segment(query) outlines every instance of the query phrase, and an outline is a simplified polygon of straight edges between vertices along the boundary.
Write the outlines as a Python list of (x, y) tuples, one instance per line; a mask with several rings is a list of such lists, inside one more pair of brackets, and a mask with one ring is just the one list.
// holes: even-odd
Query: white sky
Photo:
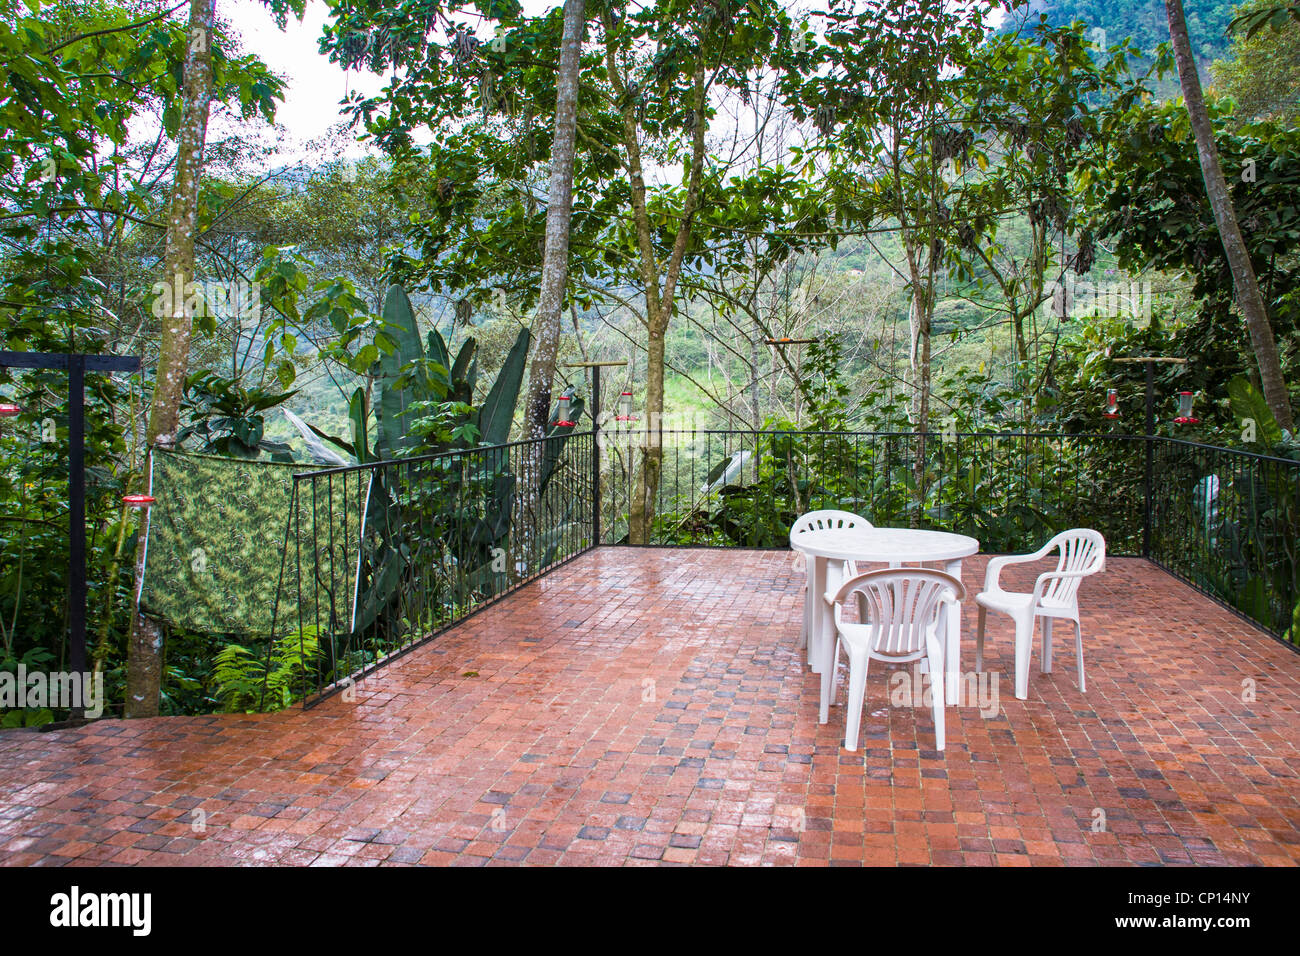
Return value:
[[(358, 90), (366, 94), (378, 93), (386, 79), (368, 72), (344, 71), (317, 50), (327, 12), (323, 0), (309, 0), (304, 18), (300, 22), (290, 17), (284, 32), (278, 29), (266, 8), (256, 0), (237, 0), (222, 9), (241, 35), (245, 50), (256, 55), (272, 70), (287, 79), (285, 100), (277, 111), (277, 118), (294, 139), (301, 142), (321, 136), (334, 124), (340, 121), (339, 103), (349, 91)], [(534, 15), (560, 5), (539, 0), (523, 0), (524, 11)], [(349, 155), (362, 156), (368, 151), (357, 143), (349, 151)]]
[[(255, 0), (239, 0), (224, 11), (241, 35), (245, 51), (258, 56), (272, 71), (286, 79), (285, 99), (277, 111), (277, 119), (297, 142), (320, 137), (333, 125), (340, 121), (339, 104), (350, 89), (374, 94), (383, 86), (383, 78), (372, 74), (344, 71), (318, 51), (318, 42), (326, 16), (326, 5), (320, 0), (309, 0), (303, 22), (290, 17), (284, 31), (278, 30), (269, 11)], [(354, 155), (363, 155), (365, 151), (358, 143), (352, 151)]]

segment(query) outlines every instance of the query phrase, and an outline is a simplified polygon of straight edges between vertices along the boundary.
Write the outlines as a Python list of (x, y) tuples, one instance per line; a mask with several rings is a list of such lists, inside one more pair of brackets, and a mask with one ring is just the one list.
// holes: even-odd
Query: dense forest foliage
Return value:
[[(1158, 44), (1169, 42), (1169, 30), (1165, 6), (1162, 0), (1137, 0), (1127, 3), (1116, 3), (1109, 0), (1032, 0), (1023, 11), (1017, 11), (1009, 16), (1009, 27), (1025, 17), (1045, 16), (1052, 23), (1065, 24), (1078, 20), (1088, 23), (1091, 28), (1102, 30), (1111, 43), (1129, 36), (1140, 49), (1151, 52)], [(1203, 66), (1227, 53), (1230, 40), (1227, 29), (1235, 14), (1236, 4), (1222, 0), (1186, 0), (1183, 5), (1189, 31), (1194, 39), (1194, 53)]]

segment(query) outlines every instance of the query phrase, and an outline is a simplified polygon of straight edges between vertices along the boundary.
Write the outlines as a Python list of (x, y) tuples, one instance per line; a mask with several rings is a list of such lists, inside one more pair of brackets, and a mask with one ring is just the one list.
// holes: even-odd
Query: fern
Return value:
[(265, 659), (244, 646), (236, 644), (227, 645), (214, 658), (213, 691), (223, 713), (257, 713), (260, 705), (263, 712), (280, 710), (293, 703), (293, 688), (299, 684), (307, 666), (315, 658), (318, 648), (317, 627), (311, 626), (275, 641), (268, 670)]

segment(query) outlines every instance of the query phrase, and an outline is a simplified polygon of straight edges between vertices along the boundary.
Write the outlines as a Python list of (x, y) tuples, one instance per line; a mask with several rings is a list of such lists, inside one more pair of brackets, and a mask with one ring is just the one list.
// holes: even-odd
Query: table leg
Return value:
[[(961, 677), (960, 658), (961, 604), (957, 601), (947, 612), (947, 645), (945, 649), (945, 669), (946, 673), (945, 700), (950, 704), (957, 704), (959, 696), (959, 688)], [(945, 571), (961, 581), (961, 559), (946, 562)]]
[(812, 566), (802, 552), (796, 552), (799, 558), (804, 559), (805, 589), (799, 647), (806, 649), (806, 662), (811, 663), (812, 659), (811, 624), (813, 585), (814, 584)]
[(826, 584), (826, 562), (824, 558), (809, 555), (808, 559), (808, 592), (807, 596), (808, 606), (808, 661), (814, 673), (820, 674), (822, 670), (821, 659), (821, 633), (824, 626), (823, 601)]
[(843, 581), (843, 562), (826, 559), (818, 559), (824, 564), (823, 587), (819, 593), (820, 625), (818, 629), (821, 684), (819, 703), (819, 723), (824, 724), (828, 722), (834, 679), (837, 663), (835, 651), (836, 635), (833, 612), (824, 595), (838, 590)]

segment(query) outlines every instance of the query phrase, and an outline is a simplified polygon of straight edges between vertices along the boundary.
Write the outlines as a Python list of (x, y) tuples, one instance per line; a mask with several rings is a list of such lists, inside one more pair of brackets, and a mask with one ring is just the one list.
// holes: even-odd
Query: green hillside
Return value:
[[(1052, 22), (1061, 24), (1081, 20), (1106, 31), (1106, 40), (1109, 45), (1130, 36), (1144, 50), (1149, 51), (1158, 44), (1170, 40), (1164, 0), (1138, 0), (1128, 3), (1117, 3), (1112, 0), (1031, 0), (1028, 13), (1031, 22), (1043, 14)], [(1183, 0), (1184, 11), (1194, 50), (1203, 68), (1212, 60), (1225, 55), (1229, 44), (1225, 31), (1234, 14), (1235, 3), (1224, 0)], [(1013, 23), (1022, 22), (1026, 14), (1022, 11), (1014, 15)]]

